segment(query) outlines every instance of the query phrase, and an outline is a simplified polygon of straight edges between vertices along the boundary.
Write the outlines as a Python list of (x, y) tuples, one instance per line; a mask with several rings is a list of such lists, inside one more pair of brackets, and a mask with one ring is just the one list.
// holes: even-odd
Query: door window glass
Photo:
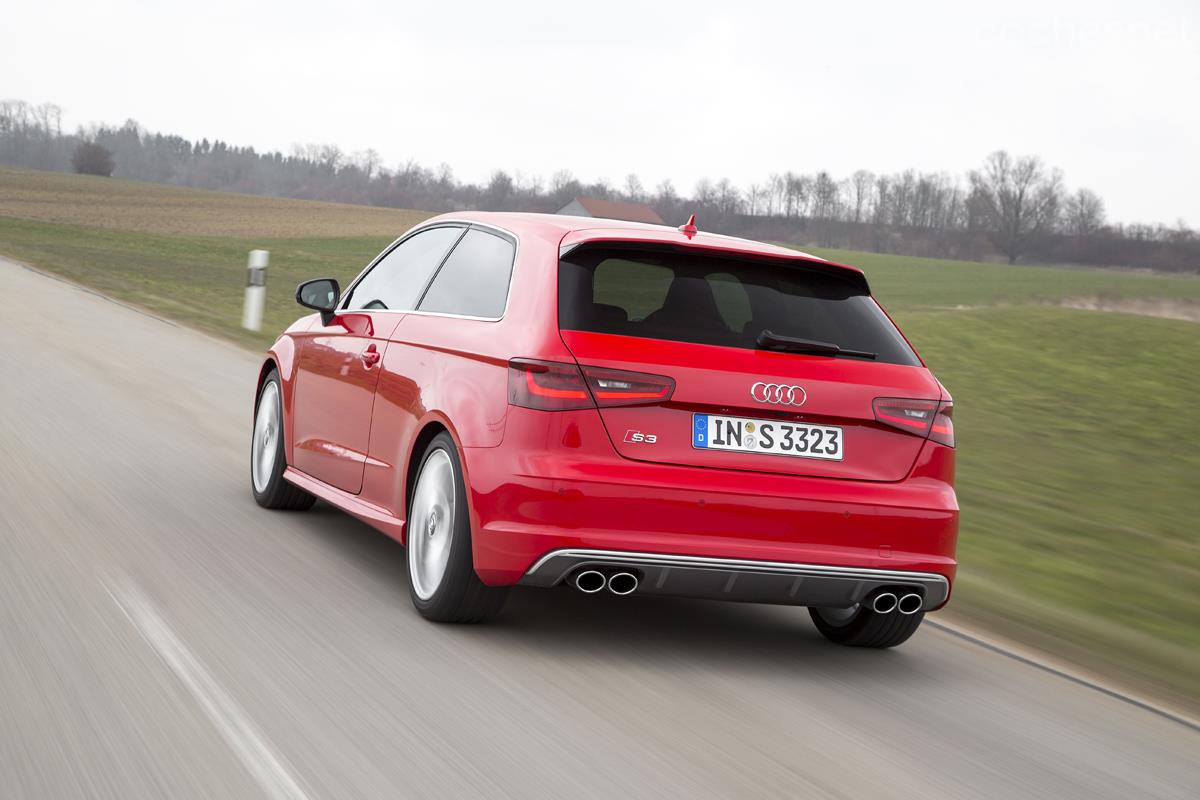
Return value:
[(515, 252), (515, 247), (509, 239), (477, 229), (471, 229), (466, 233), (438, 272), (420, 305), (419, 310), (486, 318), (498, 318), (504, 314)]
[(461, 227), (438, 227), (417, 233), (400, 243), (379, 261), (354, 288), (343, 307), (348, 310), (413, 310), (432, 275), (462, 232)]

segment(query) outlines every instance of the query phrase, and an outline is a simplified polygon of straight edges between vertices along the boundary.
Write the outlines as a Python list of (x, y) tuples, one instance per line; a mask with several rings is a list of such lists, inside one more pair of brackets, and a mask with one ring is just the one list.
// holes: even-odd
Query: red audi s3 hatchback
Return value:
[(256, 390), (251, 469), (253, 496), (264, 508), (305, 509), (319, 497), (405, 544), (411, 597), (419, 613), (434, 621), (473, 622), (497, 613), (510, 586), (565, 587), (587, 593), (666, 595), (806, 606), (820, 633), (841, 644), (887, 648), (902, 642), (951, 595), (957, 534), (952, 399), (872, 296), (862, 271), (787, 249), (698, 231), (692, 222), (677, 228), (555, 215), (465, 212), (430, 219), (393, 243), (343, 291), (333, 279), (308, 280), (297, 289), (297, 302), (318, 312), (296, 321), (269, 349)]

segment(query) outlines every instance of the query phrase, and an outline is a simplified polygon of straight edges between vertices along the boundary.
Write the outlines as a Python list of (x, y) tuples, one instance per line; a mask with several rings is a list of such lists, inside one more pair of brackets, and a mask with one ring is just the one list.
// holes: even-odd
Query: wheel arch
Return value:
[(475, 514), (470, 482), (464, 449), (460, 437), (449, 419), (436, 412), (431, 412), (420, 424), (405, 457), (406, 461), (403, 467), (403, 480), (399, 501), (400, 511), (405, 519), (404, 538), (407, 539), (409, 510), (408, 506), (420, 466), (423, 454), (433, 439), (443, 432), (449, 435), (455, 447), (466, 493), (469, 517), (473, 531), (478, 529), (478, 521)]
[(284, 451), (288, 464), (292, 463), (293, 454), (294, 396), (296, 369), (296, 343), (291, 336), (284, 334), (270, 347), (260, 367), (255, 388), (253, 413), (257, 413), (258, 400), (263, 385), (271, 371), (275, 370), (279, 374), (280, 389), (284, 420)]
[(254, 413), (256, 413), (260, 395), (264, 384), (268, 376), (272, 370), (278, 371), (278, 364), (273, 356), (268, 356), (261, 365), (255, 387)]

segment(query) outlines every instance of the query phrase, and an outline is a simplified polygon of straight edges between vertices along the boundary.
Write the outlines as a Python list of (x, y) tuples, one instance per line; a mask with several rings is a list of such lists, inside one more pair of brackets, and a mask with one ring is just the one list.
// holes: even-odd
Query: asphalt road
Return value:
[(906, 646), (884, 653), (827, 646), (802, 610), (683, 601), (581, 596), (565, 589), (516, 592), (498, 623), (483, 627), (441, 627), (419, 620), (407, 600), (402, 547), (323, 504), (306, 513), (264, 512), (249, 497), (247, 462), (251, 395), (258, 362), (253, 355), (2, 261), (0, 314), (0, 796), (7, 798), (641, 797), (1124, 798), (1200, 796), (1200, 732), (926, 626)]

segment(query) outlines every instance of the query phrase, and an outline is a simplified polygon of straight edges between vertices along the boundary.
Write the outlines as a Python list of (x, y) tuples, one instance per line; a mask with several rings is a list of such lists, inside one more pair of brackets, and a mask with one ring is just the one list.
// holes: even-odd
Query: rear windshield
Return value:
[(783, 336), (836, 344), (844, 349), (875, 353), (879, 362), (914, 366), (921, 364), (898, 331), (870, 296), (862, 279), (799, 265), (700, 255), (675, 251), (655, 251), (595, 246), (578, 248), (559, 261), (559, 325), (563, 329), (752, 349), (764, 329)]

